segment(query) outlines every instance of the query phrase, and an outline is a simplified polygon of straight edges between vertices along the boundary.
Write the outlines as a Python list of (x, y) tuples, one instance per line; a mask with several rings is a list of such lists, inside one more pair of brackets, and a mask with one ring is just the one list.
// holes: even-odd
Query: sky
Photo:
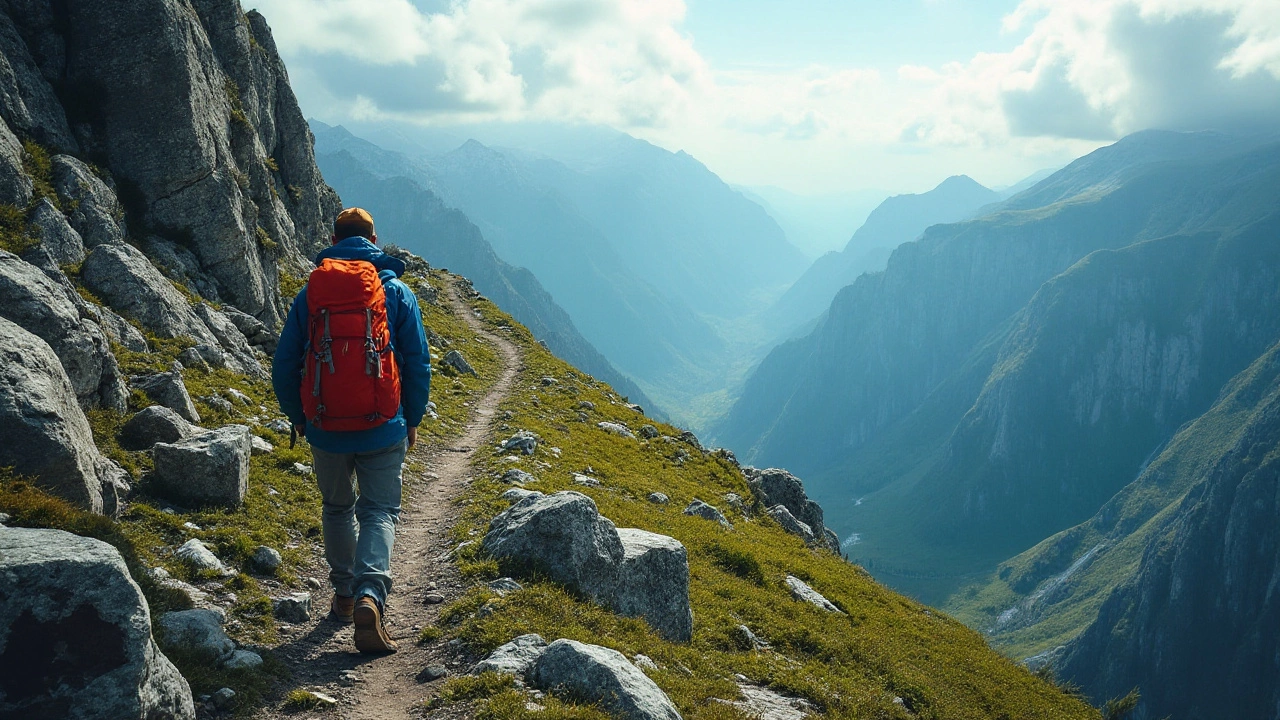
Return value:
[(603, 124), (697, 158), (732, 184), (779, 187), (801, 194), (925, 191), (950, 175), (965, 173), (990, 186), (1007, 185), (1046, 167), (1056, 167), (1131, 132), (1147, 129), (1252, 131), (1280, 128), (1280, 0), (505, 0), (243, 0), (266, 15), (304, 113), (326, 122), (409, 122), (441, 127), (478, 122)]

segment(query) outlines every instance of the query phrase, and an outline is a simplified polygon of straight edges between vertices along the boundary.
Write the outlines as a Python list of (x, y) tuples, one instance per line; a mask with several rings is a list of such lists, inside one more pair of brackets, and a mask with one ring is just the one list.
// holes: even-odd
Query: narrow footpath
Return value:
[[(321, 692), (339, 699), (340, 705), (322, 716), (358, 720), (396, 720), (421, 716), (423, 703), (433, 696), (442, 681), (419, 676), (426, 667), (444, 665), (447, 657), (439, 645), (420, 646), (416, 641), (420, 630), (434, 623), (442, 605), (425, 603), (427, 595), (440, 594), (448, 604), (466, 590), (452, 563), (443, 557), (450, 551), (449, 534), (459, 509), (453, 502), (470, 481), (475, 451), (485, 445), (498, 406), (509, 396), (522, 363), (519, 349), (509, 340), (490, 332), (457, 293), (455, 286), (442, 294), (455, 314), (498, 350), (504, 364), (498, 381), (476, 405), (463, 434), (448, 444), (421, 445), (410, 453), (409, 466), (426, 469), (404, 474), (406, 496), (392, 558), (393, 589), (387, 608), (387, 629), (399, 646), (399, 652), (385, 656), (364, 656), (354, 650), (351, 626), (328, 621), (327, 567), (320, 556), (312, 571), (326, 586), (313, 594), (313, 618), (308, 624), (293, 626), (275, 654), (289, 666), (297, 687)], [(309, 714), (289, 714), (274, 707), (263, 709), (258, 717), (299, 719)]]

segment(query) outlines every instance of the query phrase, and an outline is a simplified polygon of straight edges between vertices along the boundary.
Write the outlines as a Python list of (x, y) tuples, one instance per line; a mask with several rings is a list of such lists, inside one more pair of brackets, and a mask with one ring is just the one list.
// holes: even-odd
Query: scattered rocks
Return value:
[(250, 563), (254, 570), (262, 574), (269, 575), (274, 575), (282, 563), (282, 558), (279, 552), (273, 548), (263, 545), (259, 545), (253, 552), (250, 558)]
[(626, 438), (635, 439), (634, 434), (624, 425), (618, 423), (608, 422), (598, 422), (597, 427), (610, 434)]
[(831, 602), (800, 579), (787, 574), (786, 583), (793, 598), (797, 600), (809, 603), (822, 610), (838, 614), (845, 614)]
[(146, 450), (157, 443), (174, 443), (200, 432), (201, 428), (191, 424), (172, 409), (163, 405), (152, 405), (133, 415), (121, 428), (120, 439), (123, 448), (133, 450)]
[(518, 451), (526, 455), (533, 455), (540, 440), (539, 436), (527, 430), (521, 430), (502, 443), (501, 450), (506, 451)]
[(11, 528), (0, 531), (0, 663), (10, 681), (20, 676), (15, 672), (24, 663), (43, 662), (38, 658), (50, 658), (46, 672), (29, 674), (32, 680), (15, 684), (7, 682), (0, 698), (0, 716), (18, 718), (63, 717), (104, 718), (157, 718), (195, 720), (195, 707), (189, 686), (152, 639), (151, 618), (145, 601), (117, 550), (103, 542), (56, 530)]
[(141, 390), (153, 401), (176, 412), (182, 419), (192, 423), (200, 423), (200, 417), (187, 390), (179, 367), (166, 372), (130, 378), (130, 384), (133, 388)]
[(195, 505), (218, 505), (237, 508), (243, 503), (246, 492), (252, 443), (249, 428), (243, 425), (228, 425), (216, 430), (205, 432), (174, 443), (158, 443), (152, 449), (155, 468), (151, 478), (157, 493), (166, 498)]
[(720, 510), (700, 500), (695, 499), (683, 512), (687, 515), (695, 516), (714, 521), (726, 528), (732, 528), (731, 524)]
[(803, 699), (784, 696), (766, 688), (747, 683), (744, 679), (739, 679), (739, 690), (743, 697), (742, 701), (719, 701), (738, 708), (747, 715), (765, 720), (801, 720), (814, 711), (814, 705)]
[(163, 640), (165, 647), (178, 649), (198, 655), (220, 665), (231, 658), (236, 650), (234, 642), (228, 637), (222, 627), (222, 615), (211, 609), (199, 609), (167, 612), (160, 617), (159, 624), (163, 632)]
[(191, 538), (174, 551), (174, 556), (197, 570), (215, 571), (221, 574), (229, 571), (212, 551), (199, 539)]
[(643, 424), (638, 431), (639, 437), (646, 439), (654, 439), (659, 437), (660, 433), (656, 427), (650, 424)]
[(624, 557), (611, 603), (616, 612), (632, 617), (641, 617), (665, 639), (675, 642), (687, 642), (691, 639), (693, 620), (689, 597), (689, 571), (686, 548), (673, 538), (637, 529), (624, 528), (616, 530), (624, 548)]
[(448, 351), (442, 360), (443, 364), (462, 374), (468, 374), (474, 376), (478, 376), (477, 372), (457, 349), (453, 349)]
[(495, 672), (520, 676), (525, 674), (531, 666), (548, 646), (545, 640), (538, 634), (526, 634), (518, 637), (496, 649), (473, 667), (472, 674), (478, 675), (484, 672)]
[(662, 505), (668, 504), (670, 500), (668, 496), (664, 493), (655, 491), (648, 495), (648, 501), (655, 504)]
[(273, 614), (277, 619), (296, 624), (304, 623), (310, 620), (311, 600), (311, 593), (294, 593), (284, 597), (273, 599)]
[(654, 683), (620, 653), (611, 649), (560, 638), (546, 647), (526, 674), (532, 685), (544, 690), (567, 693), (571, 696), (598, 703), (611, 714), (629, 720), (681, 720), (681, 716), (669, 699)]

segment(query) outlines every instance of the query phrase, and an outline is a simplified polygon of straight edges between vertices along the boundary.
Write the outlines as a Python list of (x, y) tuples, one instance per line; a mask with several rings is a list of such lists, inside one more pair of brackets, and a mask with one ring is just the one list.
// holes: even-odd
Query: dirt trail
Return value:
[[(429, 666), (447, 665), (446, 653), (438, 644), (421, 648), (416, 642), (419, 630), (435, 622), (441, 604), (425, 604), (427, 594), (442, 594), (446, 603), (460, 596), (465, 588), (451, 562), (442, 558), (450, 549), (449, 533), (458, 511), (452, 501), (469, 483), (475, 450), (485, 444), (498, 405), (508, 397), (521, 366), (520, 352), (512, 342), (489, 331), (452, 287), (444, 294), (454, 313), (497, 348), (503, 360), (503, 370), (496, 384), (475, 406), (462, 436), (447, 444), (420, 446), (410, 454), (410, 463), (426, 467), (421, 473), (405, 472), (406, 499), (392, 557), (393, 590), (387, 608), (387, 630), (400, 646), (399, 652), (385, 656), (364, 656), (354, 651), (351, 628), (326, 619), (330, 594), (328, 587), (313, 593), (313, 621), (293, 627), (276, 653), (291, 667), (297, 686), (329, 694), (341, 700), (338, 711), (323, 714), (356, 720), (395, 720), (418, 716), (422, 701), (432, 696), (442, 681), (420, 682), (419, 673)], [(328, 573), (321, 557), (311, 572), (323, 582)], [(299, 718), (271, 708), (262, 716)], [(449, 668), (451, 675), (464, 668)]]

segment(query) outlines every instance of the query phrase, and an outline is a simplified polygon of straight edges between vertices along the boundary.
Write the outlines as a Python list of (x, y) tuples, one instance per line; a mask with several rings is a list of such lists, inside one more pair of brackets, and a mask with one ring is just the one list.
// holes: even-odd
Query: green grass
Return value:
[[(524, 590), (499, 598), (479, 586), (442, 610), (439, 626), (480, 654), (525, 633), (536, 632), (551, 640), (563, 637), (609, 646), (629, 656), (642, 651), (661, 667), (650, 674), (690, 720), (723, 716), (727, 711), (710, 698), (737, 699), (737, 689), (729, 677), (740, 672), (753, 681), (812, 701), (824, 716), (847, 718), (907, 717), (893, 699), (901, 696), (917, 718), (1097, 718), (1097, 711), (991, 650), (982, 637), (957, 621), (880, 587), (864, 572), (828, 552), (811, 549), (767, 519), (748, 519), (728, 509), (720, 497), (729, 491), (750, 497), (742, 474), (725, 460), (693, 451), (688, 461), (677, 463), (678, 450), (692, 451), (686, 444), (618, 438), (597, 429), (596, 422), (653, 423), (666, 435), (679, 435), (677, 428), (648, 420), (626, 407), (614, 391), (553, 357), (534, 342), (530, 335), (486, 301), (473, 303), (492, 330), (506, 334), (524, 349), (526, 366), (510, 399), (501, 407), (497, 440), (525, 428), (544, 439), (534, 457), (508, 461), (507, 454), (494, 451), (480, 457), (477, 477), (460, 501), (461, 517), (453, 532), (453, 543), (474, 540), (507, 505), (497, 497), (507, 488), (497, 479), (507, 467), (521, 467), (540, 479), (529, 488), (549, 493), (570, 488), (588, 494), (618, 527), (636, 527), (676, 537), (688, 548), (695, 629), (691, 644), (664, 642), (645, 623), (610, 613), (545, 580), (526, 578)], [(789, 573), (803, 578), (849, 614), (834, 617), (791, 599), (782, 579)], [(460, 569), (473, 578), (495, 577), (501, 569), (474, 544), (458, 554)], [(696, 497), (726, 509), (734, 530), (682, 514), (681, 510)], [(731, 632), (742, 623), (772, 644), (773, 652), (741, 651)], [(478, 714), (506, 712), (515, 707), (501, 691), (476, 702)], [(573, 485), (571, 474), (590, 466), (604, 484), (598, 489)], [(653, 491), (666, 492), (672, 503), (659, 507), (644, 499)], [(579, 401), (594, 402), (588, 423), (577, 420)], [(477, 619), (474, 611), (488, 601), (499, 611)], [(558, 385), (542, 387), (541, 377), (557, 377)]]

